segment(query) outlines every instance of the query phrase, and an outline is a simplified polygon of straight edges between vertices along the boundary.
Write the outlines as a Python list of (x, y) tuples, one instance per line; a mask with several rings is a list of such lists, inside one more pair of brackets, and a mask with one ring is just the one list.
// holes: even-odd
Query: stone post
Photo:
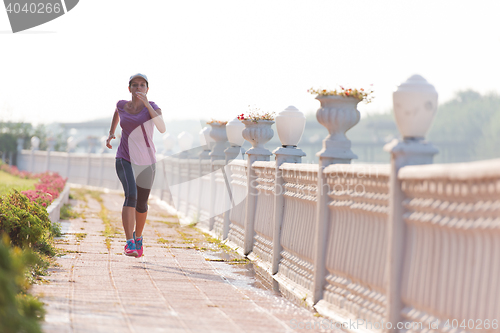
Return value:
[(71, 136), (67, 140), (67, 151), (66, 170), (66, 176), (68, 179), (69, 182), (70, 180), (70, 174), (71, 156), (71, 152), (74, 148), (76, 145), (75, 138)]
[[(215, 208), (216, 192), (215, 173), (218, 171), (214, 165), (213, 161), (220, 160), (225, 160), (225, 154), (224, 152), (227, 146), (228, 139), (227, 138), (226, 127), (226, 123), (213, 122), (208, 124), (211, 126), (210, 137), (214, 140), (214, 144), (212, 149), (209, 154), (211, 161), (210, 188), (210, 201), (209, 224), (208, 229), (212, 231), (215, 221)], [(220, 169), (223, 174), (226, 183), (227, 185), (227, 179), (224, 168)]]
[(99, 187), (102, 187), (104, 175), (104, 161), (105, 155), (107, 151), (106, 142), (107, 138), (106, 136), (102, 136), (99, 141), (100, 141), (101, 146), (100, 153), (100, 168)]
[(245, 141), (242, 135), (242, 131), (244, 130), (245, 126), (241, 121), (236, 118), (226, 124), (226, 131), (228, 139), (230, 146), (224, 151), (225, 155), (225, 164), (226, 170), (228, 195), (226, 198), (224, 217), (223, 230), (222, 235), (222, 239), (226, 239), (228, 237), (230, 224), (230, 216), (231, 210), (234, 206), (234, 202), (232, 194), (232, 188), (231, 183), (232, 177), (231, 168), (229, 164), (230, 162), (238, 157), (241, 151), (241, 146)]
[(45, 169), (46, 171), (50, 171), (50, 159), (51, 151), (54, 151), (54, 148), (56, 141), (54, 138), (50, 137), (46, 139), (48, 144), (46, 155), (46, 162)]
[(86, 185), (90, 185), (91, 167), (92, 152), (94, 151), (94, 147), (96, 146), (96, 138), (92, 137), (88, 137), (87, 139), (89, 147), (88, 153), (87, 164), (87, 170)]
[(263, 146), (273, 137), (274, 133), (271, 127), (274, 121), (266, 120), (260, 120), (255, 122), (250, 120), (243, 121), (245, 128), (242, 133), (244, 138), (252, 144), (252, 148), (246, 151), (247, 157), (247, 188), (246, 209), (245, 224), (244, 247), (243, 251), (246, 256), (252, 251), (254, 242), (254, 227), (256, 199), (256, 195), (258, 195), (258, 190), (256, 186), (256, 173), (252, 166), (255, 161), (269, 161), (272, 153)]
[[(396, 139), (384, 146), (384, 150), (391, 153), (391, 170), (389, 186), (389, 206), (388, 241), (386, 273), (387, 278), (386, 285), (387, 301), (386, 322), (391, 322), (395, 328), (397, 323), (403, 321), (401, 314), (403, 307), (401, 295), (407, 232), (407, 227), (403, 219), (404, 211), (403, 203), (405, 197), (401, 187), (401, 182), (398, 178), (398, 173), (401, 168), (408, 165), (432, 164), (434, 155), (439, 151), (430, 143), (425, 141), (424, 137), (430, 126), (437, 109), (437, 103), (438, 95), (433, 86), (420, 76), (415, 75), (399, 86), (393, 94), (393, 99), (395, 116), (398, 127), (403, 137), (403, 141)], [(398, 332), (399, 330), (390, 330), (386, 329), (385, 332)]]
[(198, 222), (200, 221), (202, 201), (202, 196), (205, 192), (207, 190), (203, 188), (203, 169), (202, 165), (204, 160), (209, 160), (210, 158), (209, 154), (213, 147), (214, 143), (215, 143), (213, 139), (210, 135), (211, 127), (206, 126), (199, 132), (200, 140), (200, 144), (202, 145), (203, 149), (198, 156), (199, 160), (198, 169), (198, 186), (197, 209), (197, 218)]
[(301, 149), (296, 147), (301, 138), (305, 127), (306, 119), (302, 112), (292, 106), (290, 106), (278, 114), (275, 120), (279, 138), (282, 146), (273, 151), (276, 157), (275, 172), (275, 187), (274, 210), (274, 219), (273, 242), (272, 259), (271, 274), (276, 274), (278, 271), (282, 248), (281, 245), (281, 230), (283, 219), (283, 214), (285, 201), (284, 194), (284, 181), (280, 167), (284, 163), (301, 163), (301, 158), (306, 155)]
[(30, 168), (30, 172), (33, 173), (34, 173), (35, 152), (35, 151), (39, 149), (40, 140), (38, 137), (34, 136), (31, 139), (31, 149)]
[(15, 161), (16, 162), (15, 164), (19, 166), (19, 160), (22, 153), (24, 142), (24, 138), (18, 138), (17, 141), (17, 145)]
[(321, 108), (316, 112), (317, 121), (328, 129), (329, 134), (323, 142), (323, 149), (316, 154), (319, 158), (318, 180), (317, 193), (317, 216), (315, 232), (315, 236), (316, 242), (315, 246), (313, 292), (313, 303), (317, 303), (322, 298), (325, 281), (326, 271), (326, 252), (328, 228), (330, 217), (329, 205), (330, 199), (328, 195), (329, 189), (326, 177), (323, 172), (326, 167), (332, 164), (350, 164), (352, 159), (358, 158), (350, 149), (351, 145), (350, 140), (346, 137), (345, 133), (359, 122), (360, 114), (356, 107), (359, 101), (353, 97), (333, 96), (325, 96), (319, 95), (315, 98), (321, 102)]
[(276, 155), (275, 180), (274, 216), (273, 246), (271, 275), (278, 272), (279, 264), (281, 257), (281, 253), (282, 249), (281, 244), (281, 230), (283, 219), (284, 206), (285, 202), (284, 193), (284, 181), (280, 167), (284, 163), (301, 163), (301, 158), (306, 155), (301, 149), (294, 147), (286, 146), (275, 149), (272, 153)]

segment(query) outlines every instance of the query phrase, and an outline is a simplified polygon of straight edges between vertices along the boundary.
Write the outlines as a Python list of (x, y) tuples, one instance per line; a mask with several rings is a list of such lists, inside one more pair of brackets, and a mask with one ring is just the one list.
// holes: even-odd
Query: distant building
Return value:
[[(73, 137), (76, 143), (75, 152), (89, 152), (89, 138), (93, 139), (96, 143), (91, 152), (101, 152), (102, 148), (101, 144), (99, 140), (103, 137), (108, 137), (111, 122), (111, 118), (102, 118), (85, 122), (65, 123), (60, 123), (60, 125), (63, 129), (65, 138)], [(114, 152), (118, 146), (118, 141), (113, 146), (113, 150), (104, 149), (104, 152)], [(115, 134), (118, 139), (121, 133), (121, 129), (118, 125)]]

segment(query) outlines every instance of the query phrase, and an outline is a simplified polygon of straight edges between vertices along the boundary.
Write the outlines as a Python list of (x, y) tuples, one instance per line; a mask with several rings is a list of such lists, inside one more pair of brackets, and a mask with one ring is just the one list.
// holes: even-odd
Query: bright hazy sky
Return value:
[(229, 120), (248, 110), (248, 105), (279, 112), (291, 104), (306, 113), (316, 110), (320, 104), (306, 90), (312, 86), (325, 88), (350, 84), (360, 87), (372, 84), (376, 94), (373, 103), (358, 105), (362, 115), (391, 109), (393, 91), (396, 85), (414, 74), (420, 74), (437, 88), (440, 103), (449, 100), (457, 90), (471, 88), (483, 93), (500, 90), (500, 1), (409, 0), (351, 1), (317, 0), (188, 1), (80, 0), (79, 4), (64, 16), (21, 33), (12, 34), (6, 12), (0, 9), (0, 119), (38, 123), (83, 121), (112, 115), (117, 101), (131, 97), (127, 89), (129, 76), (137, 72), (146, 73), (150, 80), (149, 98), (160, 106), (167, 119), (206, 118)]

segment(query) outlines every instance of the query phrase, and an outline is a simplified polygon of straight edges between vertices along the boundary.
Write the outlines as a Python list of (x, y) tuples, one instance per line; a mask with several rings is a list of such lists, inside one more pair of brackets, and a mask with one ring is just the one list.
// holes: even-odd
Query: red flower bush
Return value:
[(0, 170), (4, 171), (14, 176), (26, 179), (39, 179), (39, 182), (35, 186), (35, 190), (22, 191), (21, 193), (27, 196), (31, 202), (36, 202), (46, 208), (52, 201), (56, 199), (63, 190), (65, 186), (67, 179), (62, 178), (58, 173), (47, 172), (38, 174), (34, 174), (26, 171), (19, 171), (17, 167), (4, 164), (0, 165)]
[(26, 191), (22, 191), (21, 193), (27, 196), (28, 198), (31, 202), (35, 202), (39, 204), (44, 207), (45, 207), (49, 206), (53, 199), (52, 195), (39, 190), (30, 190)]
[(34, 179), (38, 178), (38, 174), (33, 174), (29, 172), (25, 171), (19, 171), (17, 167), (15, 166), (10, 166), (6, 164), (2, 164), (1, 166), (0, 164), (0, 170), (1, 170), (10, 174), (14, 176), (26, 179)]
[(31, 190), (21, 192), (30, 198), (30, 200), (38, 203), (45, 207), (47, 207), (52, 201), (56, 199), (63, 190), (67, 179), (63, 179), (60, 175), (56, 173), (47, 172), (38, 175), (39, 179), (39, 183), (35, 184), (36, 191)]

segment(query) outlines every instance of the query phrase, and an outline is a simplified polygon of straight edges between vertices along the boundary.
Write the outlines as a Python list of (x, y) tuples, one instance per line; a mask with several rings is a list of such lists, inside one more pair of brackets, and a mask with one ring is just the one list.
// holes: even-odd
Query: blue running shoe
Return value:
[(134, 231), (133, 235), (135, 242), (136, 249), (138, 254), (137, 257), (138, 258), (140, 258), (143, 254), (143, 244), (142, 246), (143, 240), (143, 236), (136, 238), (135, 231)]

